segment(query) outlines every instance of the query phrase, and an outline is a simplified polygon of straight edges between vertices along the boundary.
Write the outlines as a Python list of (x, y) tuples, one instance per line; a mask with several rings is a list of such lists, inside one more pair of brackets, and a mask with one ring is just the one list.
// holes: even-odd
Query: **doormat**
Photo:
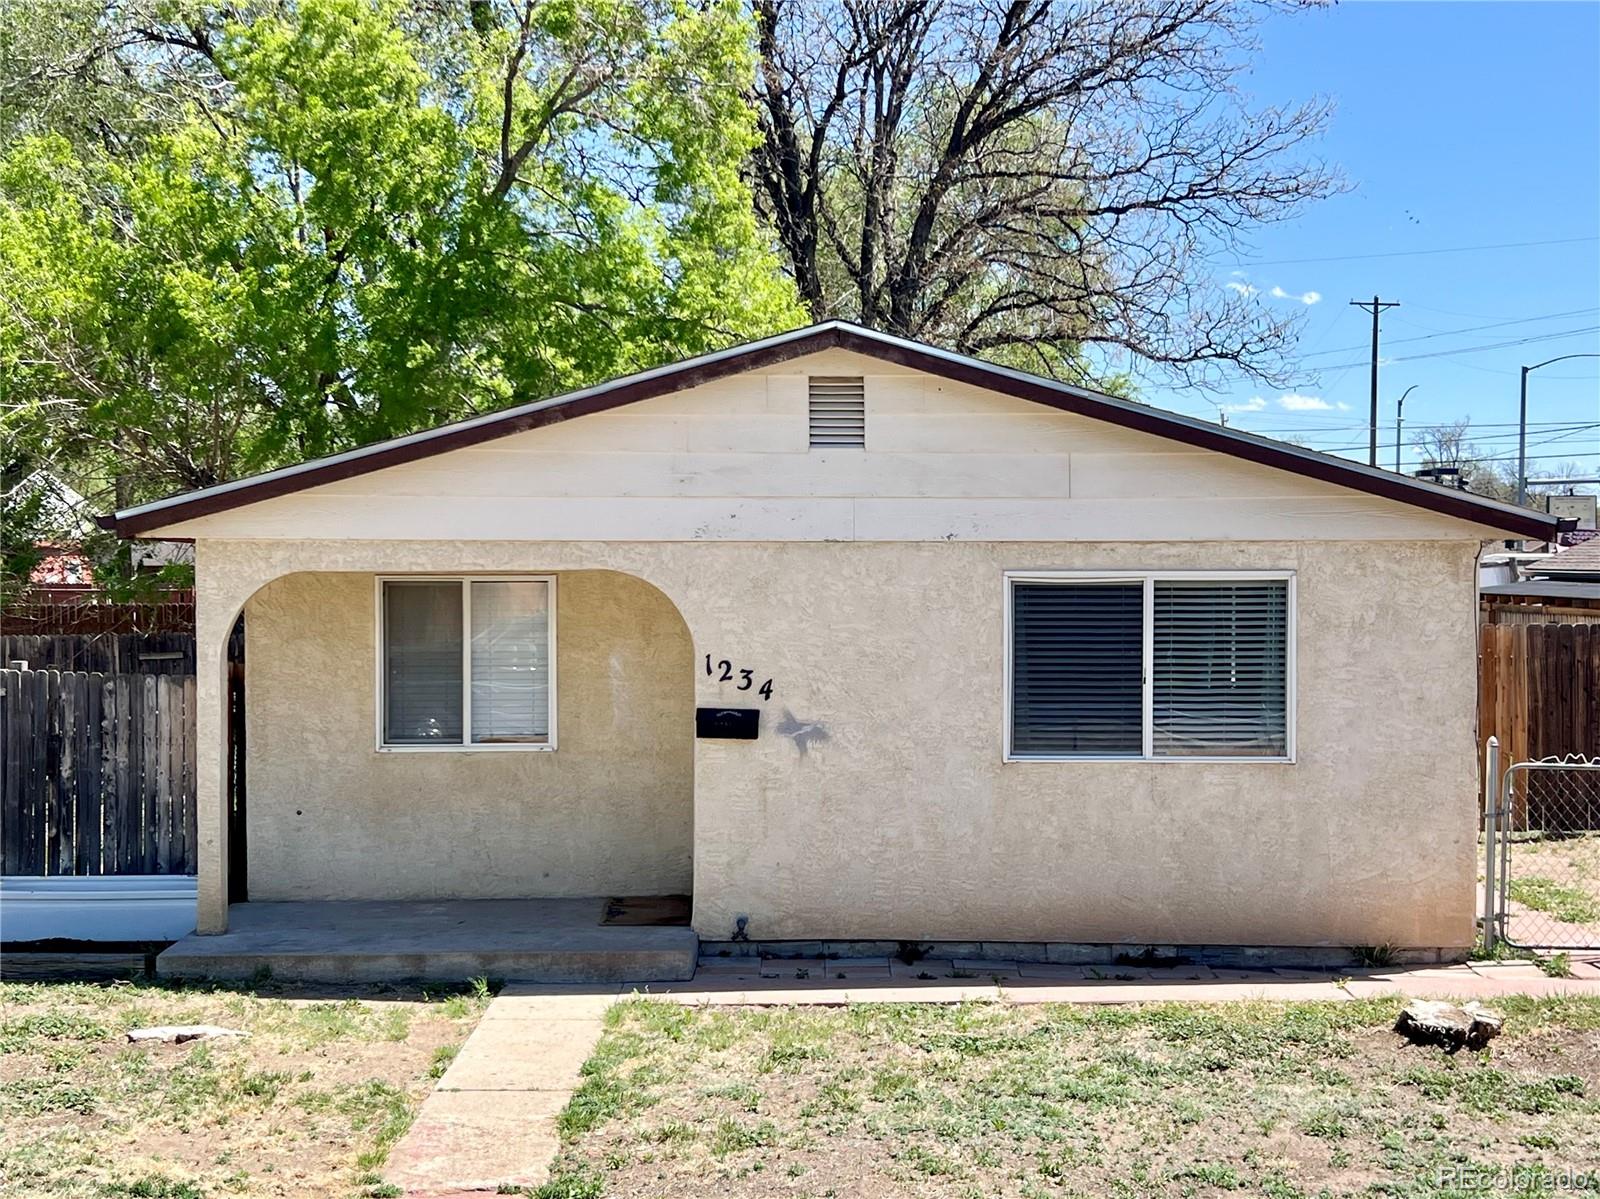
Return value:
[(688, 926), (690, 922), (691, 901), (688, 895), (666, 895), (660, 896), (614, 897), (607, 900), (601, 924), (627, 926)]

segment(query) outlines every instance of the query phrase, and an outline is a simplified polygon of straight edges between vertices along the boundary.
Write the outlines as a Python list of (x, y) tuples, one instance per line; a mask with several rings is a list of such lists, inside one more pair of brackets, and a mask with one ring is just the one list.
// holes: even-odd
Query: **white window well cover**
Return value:
[(810, 376), (809, 381), (809, 444), (814, 447), (865, 448), (864, 378), (860, 377)]

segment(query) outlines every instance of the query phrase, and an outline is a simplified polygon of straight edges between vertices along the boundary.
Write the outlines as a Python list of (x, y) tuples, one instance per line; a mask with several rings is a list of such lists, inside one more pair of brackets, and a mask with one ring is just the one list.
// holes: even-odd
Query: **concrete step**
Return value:
[(228, 933), (184, 938), (156, 957), (158, 976), (218, 979), (262, 978), (329, 983), (363, 983), (408, 980), (457, 981), (476, 977), (546, 983), (615, 983), (681, 981), (694, 976), (699, 939), (684, 927), (623, 927), (600, 925), (603, 899), (481, 900), (434, 902), (280, 902), (233, 905)]

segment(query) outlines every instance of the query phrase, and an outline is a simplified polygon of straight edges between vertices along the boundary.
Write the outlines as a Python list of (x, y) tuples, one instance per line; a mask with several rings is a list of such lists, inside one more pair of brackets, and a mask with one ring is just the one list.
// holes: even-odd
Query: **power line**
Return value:
[[(1444, 330), (1411, 337), (1388, 339), (1388, 344), (1393, 345), (1417, 342), (1510, 326), (1566, 317), (1591, 314), (1600, 311), (1600, 306), (1504, 321), (1452, 330)], [(1298, 355), (1301, 359), (1362, 349), (1361, 344), (1342, 347), (1311, 351)]]
[[(1487, 446), (1497, 452), (1481, 456), (1486, 460), (1494, 460), (1516, 456), (1514, 446), (1501, 451), (1501, 442), (1506, 439), (1495, 439), (1494, 444)], [(1366, 447), (1362, 445), (1342, 445), (1340, 446), (1309, 446), (1325, 453), (1352, 452)], [(1580, 457), (1600, 453), (1600, 450), (1575, 449), (1571, 452)], [(1566, 435), (1562, 437), (1538, 441), (1534, 445), (1555, 444), (1565, 439)], [(1483, 448), (1490, 439), (1479, 439), (1463, 445)], [(1379, 449), (1394, 449), (1397, 443), (1382, 442)], [(1408, 443), (1400, 442), (1402, 448)], [(1415, 445), (1414, 441), (1409, 444)]]
[[(1577, 433), (1593, 429), (1600, 429), (1600, 423), (1592, 423), (1577, 429), (1567, 430), (1554, 437), (1546, 438), (1530, 443), (1535, 446), (1553, 444)], [(1364, 448), (1358, 444), (1349, 446), (1325, 447), (1323, 452), (1355, 451)], [(1508, 451), (1502, 454), (1487, 455), (1481, 460), (1497, 460), (1504, 457), (1514, 456), (1514, 451)], [(1579, 457), (1600, 453), (1600, 450), (1581, 450), (1576, 452)], [(1485, 438), (1478, 441), (1492, 440), (1507, 437), (1511, 435), (1496, 435), (1496, 438)], [(1470, 448), (1471, 443), (1463, 441), (1463, 450)], [(1394, 448), (1394, 443), (1386, 443), (1381, 448)], [(1547, 457), (1562, 457), (1562, 454), (1554, 454)]]
[[(1384, 364), (1454, 356), (1541, 342), (1600, 332), (1600, 325), (1579, 328), (1480, 345), (1397, 357), (1384, 360)], [(1352, 368), (1366, 364), (1357, 360), (1356, 362), (1314, 367), (1317, 371)]]
[(1600, 237), (1588, 236), (1574, 238), (1450, 247), (1432, 249), (1277, 260), (1251, 260), (1237, 262), (1231, 265), (1238, 267), (1248, 266), (1291, 265), (1414, 257), (1544, 246), (1574, 244), (1600, 241)]
[[(1303, 434), (1329, 434), (1366, 429), (1365, 423), (1324, 426), (1295, 426), (1252, 428), (1244, 431), (1261, 434), (1276, 432)], [(1528, 428), (1548, 432), (1574, 432), (1596, 427), (1592, 422), (1530, 422)], [(1517, 422), (1501, 422), (1477, 424), (1468, 422), (1467, 431), (1474, 434), (1481, 429), (1507, 428), (1511, 430), (1517, 429)], [(1408, 426), (1413, 432), (1455, 428), (1459, 422), (1450, 421), (1433, 424), (1415, 424)], [(1476, 439), (1485, 440), (1516, 436), (1513, 432), (1484, 434)]]

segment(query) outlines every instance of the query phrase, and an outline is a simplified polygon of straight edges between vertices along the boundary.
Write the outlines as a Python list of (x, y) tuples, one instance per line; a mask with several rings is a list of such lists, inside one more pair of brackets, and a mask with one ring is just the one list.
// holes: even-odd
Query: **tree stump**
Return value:
[(1414, 1043), (1442, 1046), (1451, 1053), (1463, 1048), (1480, 1049), (1501, 1032), (1504, 1015), (1483, 1007), (1474, 1000), (1460, 1006), (1446, 1001), (1413, 1000), (1400, 1012), (1395, 1029)]

